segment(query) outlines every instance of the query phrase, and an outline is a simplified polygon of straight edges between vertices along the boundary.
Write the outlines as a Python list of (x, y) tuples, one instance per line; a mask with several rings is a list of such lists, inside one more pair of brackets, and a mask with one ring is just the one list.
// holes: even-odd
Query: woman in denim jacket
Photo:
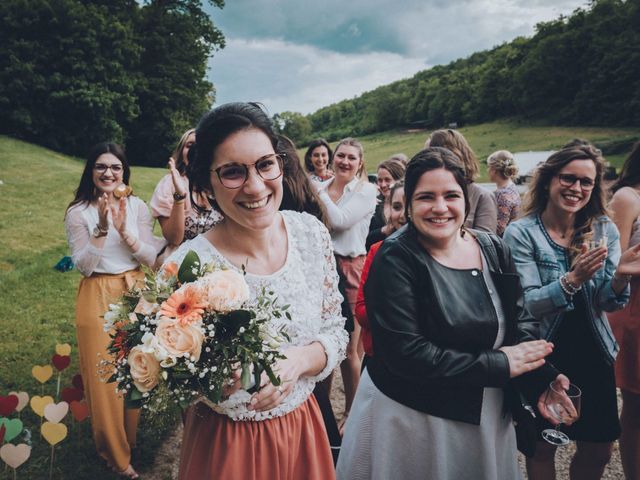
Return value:
[[(621, 255), (617, 228), (611, 221), (607, 222), (607, 244), (590, 250), (586, 247), (593, 234), (592, 225), (597, 220), (606, 221), (605, 193), (602, 184), (604, 161), (597, 150), (589, 145), (564, 149), (552, 155), (535, 173), (524, 211), (526, 216), (508, 226), (503, 239), (511, 248), (525, 295), (525, 305), (536, 319), (540, 321), (543, 338), (554, 343), (555, 349), (548, 359), (582, 389), (582, 410), (580, 420), (563, 430), (577, 442), (577, 452), (573, 458), (570, 471), (572, 479), (599, 479), (610, 458), (612, 444), (620, 435), (613, 365), (618, 348), (604, 312), (622, 309), (629, 298), (628, 277), (640, 270), (640, 249), (634, 247)], [(555, 447), (540, 440), (535, 457), (526, 460), (529, 480), (555, 479)], [(539, 430), (546, 428), (550, 425), (540, 419)]]

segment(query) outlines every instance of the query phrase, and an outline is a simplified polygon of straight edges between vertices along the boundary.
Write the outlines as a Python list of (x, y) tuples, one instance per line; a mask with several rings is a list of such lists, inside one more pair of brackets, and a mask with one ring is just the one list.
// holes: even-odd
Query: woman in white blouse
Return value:
[(129, 182), (130, 170), (123, 148), (113, 143), (101, 143), (93, 147), (85, 166), (74, 200), (70, 203), (65, 216), (65, 226), (73, 260), (82, 277), (77, 297), (76, 318), (79, 361), (89, 407), (94, 440), (98, 454), (116, 471), (127, 478), (139, 478), (131, 464), (131, 449), (135, 443), (139, 410), (125, 410), (123, 400), (116, 395), (114, 384), (104, 382), (102, 376), (110, 377), (110, 373), (99, 371), (99, 361), (109, 359), (106, 348), (110, 340), (109, 335), (103, 328), (103, 315), (114, 301), (144, 276), (139, 267), (143, 264), (150, 266), (155, 262), (156, 254), (152, 231), (152, 220), (145, 203), (130, 193)]
[[(375, 210), (377, 190), (367, 179), (365, 170), (362, 144), (353, 138), (344, 138), (336, 147), (333, 159), (334, 177), (319, 186), (319, 196), (325, 207), (338, 266), (346, 279), (345, 291), (352, 313), (355, 309), (359, 282), (367, 252), (365, 244), (371, 218)], [(351, 333), (347, 353), (347, 359), (340, 365), (345, 391), (345, 420), (350, 410), (360, 377), (362, 350), (359, 344), (360, 326), (355, 324)]]
[(320, 410), (312, 392), (316, 382), (326, 377), (344, 356), (347, 338), (343, 327), (335, 266), (329, 232), (314, 216), (291, 211), (279, 211), (283, 196), (283, 163), (270, 118), (257, 104), (231, 103), (218, 106), (203, 117), (196, 131), (197, 154), (190, 166), (189, 175), (195, 190), (214, 192), (216, 205), (225, 217), (216, 227), (182, 244), (168, 260), (179, 264), (189, 250), (195, 251), (203, 263), (216, 262), (239, 272), (244, 270), (253, 300), (264, 286), (274, 292), (283, 306), (288, 303), (290, 316), (269, 320), (275, 329), (283, 328), (288, 337), (280, 347), (286, 358), (278, 361), (274, 367), (282, 382), (278, 387), (263, 374), (262, 389), (252, 394), (242, 388), (237, 370), (235, 383), (227, 387), (223, 401), (212, 406), (199, 403), (188, 409), (182, 444), (179, 478), (204, 480), (221, 479), (331, 480), (335, 475), (332, 458)]

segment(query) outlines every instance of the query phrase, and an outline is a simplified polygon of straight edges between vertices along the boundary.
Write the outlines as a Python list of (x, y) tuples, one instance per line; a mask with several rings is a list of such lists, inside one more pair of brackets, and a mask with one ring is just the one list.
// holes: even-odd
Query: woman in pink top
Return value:
[(208, 199), (205, 195), (190, 194), (189, 181), (186, 175), (186, 171), (189, 164), (188, 155), (190, 149), (195, 142), (195, 130), (191, 129), (183, 134), (168, 164), (170, 173), (163, 177), (157, 185), (150, 202), (153, 217), (157, 218), (161, 226), (164, 237), (170, 247), (174, 248), (183, 242), (209, 230), (222, 219), (222, 215), (212, 207)]

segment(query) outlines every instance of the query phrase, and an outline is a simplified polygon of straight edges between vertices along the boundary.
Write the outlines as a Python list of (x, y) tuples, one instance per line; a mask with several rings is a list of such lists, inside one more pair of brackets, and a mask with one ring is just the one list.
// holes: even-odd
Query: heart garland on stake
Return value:
[(61, 371), (67, 368), (70, 364), (71, 360), (70, 356), (66, 356), (55, 354), (52, 358), (52, 362), (55, 367), (58, 371)]
[(62, 389), (61, 397), (63, 401), (65, 401), (70, 404), (74, 401), (79, 401), (84, 398), (84, 394), (82, 390), (75, 388), (67, 387)]
[(41, 429), (42, 436), (45, 438), (50, 445), (54, 446), (67, 437), (68, 430), (65, 424), (59, 423), (44, 422)]
[(39, 382), (43, 384), (50, 379), (53, 374), (53, 368), (49, 365), (39, 366), (37, 365), (32, 368), (32, 374)]
[(0, 457), (7, 465), (15, 470), (23, 464), (27, 460), (28, 460), (31, 454), (31, 447), (26, 444), (12, 445), (14, 444), (5, 444), (0, 449)]
[(70, 405), (71, 411), (74, 418), (77, 422), (81, 422), (85, 420), (89, 415), (89, 409), (88, 405), (86, 401), (73, 401)]
[(12, 391), (8, 394), (10, 395), (14, 395), (19, 399), (18, 404), (16, 408), (17, 411), (20, 412), (28, 405), (29, 401), (29, 396), (27, 392), (22, 392), (24, 391), (18, 392)]
[(54, 424), (59, 423), (67, 414), (69, 410), (69, 404), (65, 401), (57, 403), (52, 403), (45, 406), (44, 411), (44, 415), (45, 419)]
[(10, 394), (7, 396), (0, 396), (0, 416), (7, 416), (15, 411), (19, 403), (19, 398), (15, 394)]
[(65, 356), (69, 356), (71, 352), (71, 347), (69, 344), (65, 343), (66, 344), (56, 344), (55, 350), (57, 355)]
[(81, 374), (77, 374), (73, 376), (72, 381), (72, 385), (76, 388), (82, 391), (84, 391), (83, 379)]
[(31, 398), (30, 404), (32, 409), (38, 416), (43, 417), (44, 415), (44, 410), (46, 406), (54, 402), (54, 400), (51, 396), (47, 396), (41, 397), (36, 395)]
[(16, 419), (0, 418), (0, 426), (5, 427), (4, 441), (9, 442), (18, 436), (22, 432), (23, 428), (23, 423), (20, 419)]

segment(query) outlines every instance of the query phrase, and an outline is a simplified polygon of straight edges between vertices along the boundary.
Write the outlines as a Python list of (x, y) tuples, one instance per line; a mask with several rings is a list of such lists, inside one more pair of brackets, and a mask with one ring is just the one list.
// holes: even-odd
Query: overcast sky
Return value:
[(421, 70), (467, 56), (474, 52), (490, 48), (520, 36), (532, 36), (536, 22), (551, 20), (585, 5), (585, 0), (323, 0), (228, 0), (223, 10), (207, 6), (216, 25), (226, 36), (226, 48), (215, 53), (209, 63), (209, 76), (217, 91), (216, 105), (231, 101), (261, 101), (272, 114), (284, 111), (308, 113), (346, 98), (351, 98), (378, 86), (411, 76)]

